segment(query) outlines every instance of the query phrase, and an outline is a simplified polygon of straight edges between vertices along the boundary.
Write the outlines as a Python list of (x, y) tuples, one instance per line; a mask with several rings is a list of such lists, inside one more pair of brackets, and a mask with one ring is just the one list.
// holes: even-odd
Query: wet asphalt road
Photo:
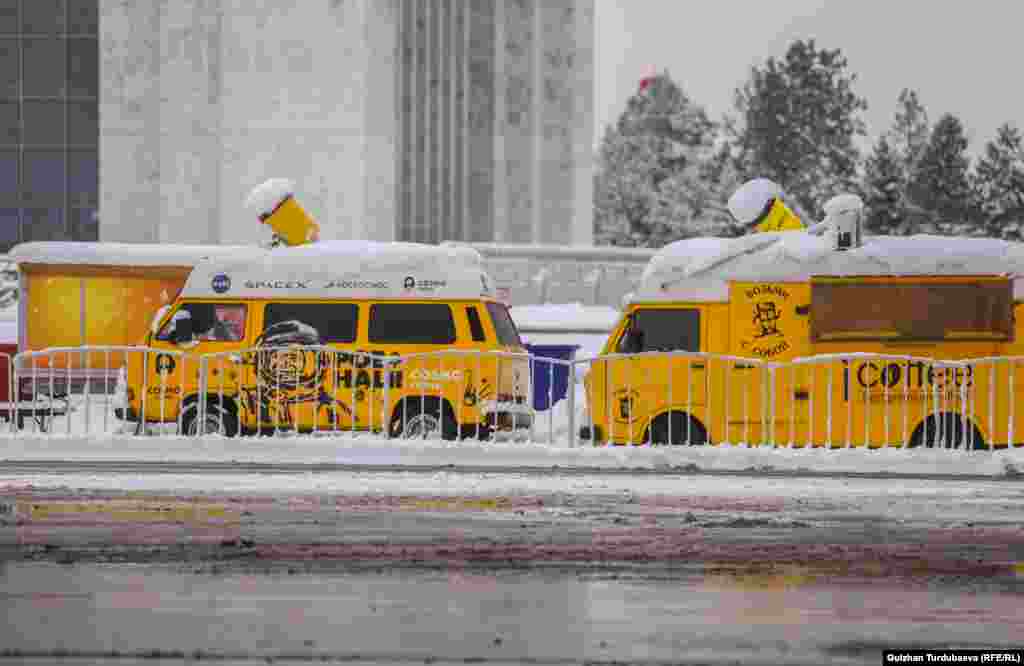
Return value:
[(325, 659), (359, 663), (575, 663), (580, 661), (650, 663), (881, 663), (882, 648), (910, 646), (1024, 647), (1024, 483), (1018, 480), (859, 479), (678, 474), (566, 474), (547, 470), (476, 473), (469, 482), (461, 471), (392, 472), (356, 470), (267, 474), (243, 469), (139, 474), (138, 470), (30, 470), (0, 465), (0, 595), (6, 614), (0, 629), (0, 664), (75, 658), (80, 663), (127, 663), (215, 658), (220, 663), (306, 662)]

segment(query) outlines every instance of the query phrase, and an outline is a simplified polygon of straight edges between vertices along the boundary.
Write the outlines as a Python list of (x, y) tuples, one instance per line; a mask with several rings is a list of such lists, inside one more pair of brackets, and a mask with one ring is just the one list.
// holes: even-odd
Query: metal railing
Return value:
[(8, 369), (6, 414), (10, 434), (101, 435), (287, 435), (386, 438), (513, 440), (560, 446), (597, 445), (721, 445), (836, 448), (935, 447), (969, 450), (1017, 444), (1024, 427), (1024, 410), (1016, 406), (1017, 387), (1024, 383), (1024, 357), (993, 357), (952, 361), (901, 355), (854, 353), (813, 356), (778, 362), (727, 355), (677, 351), (608, 355), (571, 361), (511, 352), (448, 349), (405, 355), (343, 350), (325, 345), (283, 345), (194, 355), (188, 351), (124, 346), (55, 348), (0, 357)]

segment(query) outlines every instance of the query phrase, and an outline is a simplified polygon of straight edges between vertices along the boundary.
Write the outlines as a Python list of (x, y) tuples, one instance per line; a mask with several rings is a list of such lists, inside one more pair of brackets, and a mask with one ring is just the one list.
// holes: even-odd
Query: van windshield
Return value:
[(182, 320), (189, 320), (189, 329), (192, 340), (207, 341), (236, 342), (241, 340), (244, 334), (247, 308), (244, 304), (202, 303), (186, 303), (181, 306), (161, 329), (155, 339), (162, 341), (177, 341), (175, 334)]
[(522, 343), (517, 329), (514, 322), (509, 314), (507, 309), (504, 305), (493, 302), (488, 302), (486, 306), (489, 313), (497, 335), (499, 343), (503, 345), (521, 347)]

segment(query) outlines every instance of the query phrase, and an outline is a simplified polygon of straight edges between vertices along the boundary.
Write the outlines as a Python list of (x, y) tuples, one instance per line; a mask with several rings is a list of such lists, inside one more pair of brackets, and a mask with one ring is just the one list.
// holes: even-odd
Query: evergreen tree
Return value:
[(805, 210), (816, 216), (820, 216), (822, 203), (836, 193), (854, 190), (859, 157), (854, 138), (866, 133), (860, 114), (868, 105), (852, 89), (857, 76), (848, 72), (848, 63), (839, 50), (818, 49), (813, 40), (798, 40), (791, 45), (781, 61), (770, 57), (762, 67), (752, 68), (749, 82), (736, 92), (736, 109), (740, 116), (739, 129), (734, 138), (746, 177), (766, 177), (776, 182)]
[(895, 116), (893, 125), (889, 132), (889, 142), (893, 150), (900, 158), (903, 164), (904, 181), (909, 182), (912, 178), (922, 154), (929, 141), (931, 132), (927, 113), (914, 90), (904, 88), (898, 98), (899, 107)]
[(910, 231), (927, 231), (948, 234), (965, 235), (974, 232), (978, 217), (970, 175), (970, 160), (966, 153), (968, 143), (961, 121), (953, 114), (944, 114), (933, 129), (929, 141), (922, 152), (915, 171), (908, 185), (908, 196), (912, 203), (919, 207), (927, 217), (927, 221)]
[(714, 168), (716, 126), (701, 108), (693, 103), (667, 73), (643, 79), (638, 92), (627, 100), (626, 108), (614, 127), (607, 127), (599, 152), (599, 163), (594, 186), (595, 242), (619, 245), (657, 247), (681, 238), (729, 233), (731, 223), (716, 178), (722, 177), (722, 171)]
[(895, 235), (906, 217), (906, 177), (903, 158), (890, 145), (888, 138), (883, 135), (876, 144), (872, 153), (866, 161), (863, 187), (868, 214), (865, 223), (865, 231), (872, 234), (885, 235)]
[(976, 170), (976, 182), (982, 213), (985, 218), (985, 235), (1019, 241), (1024, 239), (1024, 152), (1021, 134), (1015, 127), (1007, 124), (999, 128), (995, 139), (987, 143), (984, 156), (980, 158)]
[[(908, 190), (910, 183), (915, 179), (918, 165), (931, 137), (931, 131), (928, 115), (914, 90), (904, 88), (898, 98), (898, 109), (888, 136), (894, 159), (898, 161), (901, 174), (901, 182), (899, 194), (900, 206), (889, 209), (890, 223), (886, 231), (894, 235), (915, 233), (922, 228), (933, 229), (931, 222), (931, 215), (920, 202), (915, 201)], [(893, 215), (896, 211), (900, 212), (898, 217)]]

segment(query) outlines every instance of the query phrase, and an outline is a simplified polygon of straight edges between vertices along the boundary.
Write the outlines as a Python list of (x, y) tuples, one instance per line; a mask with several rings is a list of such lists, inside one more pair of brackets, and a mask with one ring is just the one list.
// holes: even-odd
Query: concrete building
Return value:
[(593, 0), (178, 0), (157, 2), (100, 0), (99, 7), (99, 239), (109, 241), (235, 243), (265, 239), (268, 235), (242, 206), (247, 190), (269, 177), (293, 178), (301, 204), (319, 221), (326, 239), (357, 238), (391, 240), (590, 244), (593, 116)]

